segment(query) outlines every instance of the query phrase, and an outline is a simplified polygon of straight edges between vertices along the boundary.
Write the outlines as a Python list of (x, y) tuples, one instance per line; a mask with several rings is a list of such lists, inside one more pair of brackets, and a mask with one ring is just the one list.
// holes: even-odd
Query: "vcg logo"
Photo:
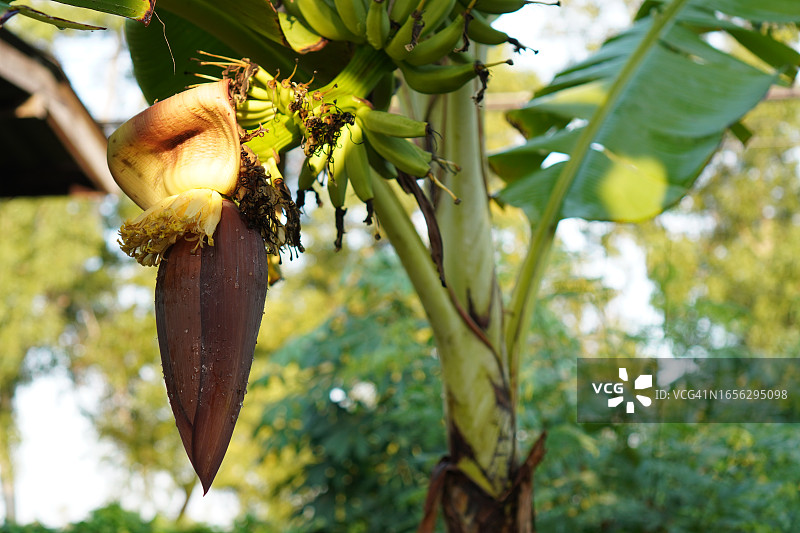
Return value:
[[(628, 382), (628, 374), (626, 368), (619, 368), (619, 377), (622, 382), (608, 382), (592, 383), (593, 391), (597, 394), (603, 393), (610, 396), (615, 395), (608, 399), (608, 408), (614, 408), (621, 404), (624, 400), (624, 382)], [(652, 387), (652, 375), (648, 374), (644, 374), (637, 377), (634, 383), (634, 390), (640, 390), (647, 389)], [(650, 397), (634, 393), (635, 398), (645, 407), (650, 406), (652, 402)], [(635, 406), (634, 402), (630, 400), (626, 402), (626, 413), (635, 413)]]

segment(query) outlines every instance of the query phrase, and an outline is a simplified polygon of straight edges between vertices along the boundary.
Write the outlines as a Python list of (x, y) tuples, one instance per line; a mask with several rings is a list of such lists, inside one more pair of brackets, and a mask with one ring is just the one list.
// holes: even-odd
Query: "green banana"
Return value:
[[(529, 0), (475, 0), (474, 9), (485, 13), (494, 14), (502, 14), (514, 12), (529, 4), (560, 5), (560, 2), (549, 3)], [(467, 6), (471, 0), (457, 0), (463, 5)]]
[(507, 60), (489, 64), (484, 64), (478, 61), (467, 63), (458, 63), (446, 65), (430, 65), (414, 66), (401, 61), (396, 63), (401, 70), (406, 83), (415, 91), (426, 94), (437, 94), (455, 91), (477, 76), (483, 82), (483, 88), (481, 92), (481, 97), (489, 75), (489, 68), (501, 64), (513, 64), (512, 60)]
[(397, 170), (395, 166), (377, 153), (373, 147), (368, 143), (364, 143), (370, 165), (375, 172), (385, 179), (396, 179), (397, 175)]
[(395, 0), (390, 9), (389, 12), (390, 19), (398, 24), (401, 24), (408, 19), (419, 3), (419, 0)]
[(519, 42), (519, 41), (502, 31), (495, 29), (487, 18), (479, 12), (474, 11), (470, 14), (471, 18), (467, 26), (467, 34), (469, 38), (478, 43), (489, 45), (499, 45), (508, 42), (514, 46), (517, 51), (527, 48)]
[(422, 29), (421, 36), (424, 36), (439, 29), (439, 27), (451, 11), (455, 5), (457, 0), (429, 0), (423, 13), (423, 18), (424, 26)]
[(354, 124), (349, 127), (349, 137), (345, 131), (340, 139), (346, 146), (344, 153), (344, 165), (348, 180), (357, 196), (361, 201), (366, 202), (370, 200), (374, 197), (370, 173), (371, 169), (369, 162), (362, 130), (358, 124)]
[(302, 132), (300, 128), (291, 117), (278, 113), (270, 123), (269, 126), (263, 134), (255, 137), (247, 141), (247, 145), (258, 155), (261, 161), (266, 161), (269, 157), (273, 157), (275, 153), (280, 153), (285, 150), (290, 146), (296, 145), (302, 140)]
[(421, 42), (405, 57), (405, 61), (411, 65), (418, 66), (435, 63), (452, 52), (453, 52), (460, 39), (465, 38), (465, 18), (464, 14), (460, 14), (449, 24), (427, 39)]
[(367, 12), (367, 8), (364, 0), (334, 0), (336, 10), (347, 28), (354, 34), (358, 36), (365, 36), (366, 29), (365, 24)]
[[(275, 92), (272, 90), (262, 86), (256, 83), (251, 83), (248, 88), (247, 94), (248, 98), (259, 100), (273, 100), (275, 96)], [(280, 84), (274, 82), (277, 90)]]
[(333, 179), (332, 175), (328, 174), (327, 184), (328, 194), (332, 205), (336, 208), (342, 208), (344, 205), (347, 189), (347, 175), (343, 172), (339, 179)]
[(298, 190), (310, 190), (317, 179), (320, 173), (324, 170), (327, 163), (327, 155), (321, 152), (320, 153), (309, 156), (303, 162), (298, 178)]
[[(512, 13), (522, 8), (531, 3), (529, 0), (475, 0), (473, 8), (486, 13), (490, 13), (494, 15), (498, 15), (502, 13)], [(457, 0), (465, 7), (470, 3), (470, 0)]]
[(320, 50), (327, 44), (328, 40), (317, 33), (306, 25), (305, 20), (287, 13), (278, 12), (277, 15), (283, 37), (293, 51), (303, 54)]
[(265, 100), (273, 100), (275, 95), (275, 90), (280, 84), (272, 75), (259, 66), (250, 81), (248, 89), (248, 96), (252, 96), (253, 98)]
[(354, 34), (349, 30), (335, 9), (330, 6), (325, 0), (295, 0), (302, 17), (313, 30), (320, 35), (330, 40), (360, 42), (364, 41), (361, 37)]
[(345, 150), (350, 141), (344, 128), (338, 144), (332, 147), (331, 157), (327, 162), (327, 186), (329, 197), (333, 206), (340, 209), (344, 204), (346, 196), (348, 176), (345, 166)]
[(405, 59), (418, 43), (419, 38), (437, 29), (440, 24), (450, 12), (455, 4), (456, 0), (421, 0), (417, 8), (404, 21), (401, 26), (385, 47), (387, 54), (394, 59), (399, 60)]
[(278, 162), (276, 157), (268, 157), (264, 163), (265, 168), (267, 176), (269, 176), (273, 182), (277, 179), (283, 179), (283, 176), (278, 166)]
[(496, 45), (501, 44), (507, 41), (508, 37), (506, 33), (492, 27), (488, 19), (479, 12), (474, 11), (470, 13), (471, 17), (467, 29), (469, 38), (479, 43), (490, 45)]
[[(262, 69), (259, 69), (254, 76), (248, 90), (248, 100), (263, 101), (270, 102), (273, 107), (277, 107), (280, 112), (287, 113), (287, 105), (296, 97), (290, 83), (285, 79), (280, 82), (272, 76)], [(260, 104), (253, 104), (256, 109)]]
[(391, 24), (387, 7), (388, 0), (371, 0), (366, 17), (366, 40), (372, 47), (378, 50), (383, 49), (388, 39), (391, 28)]
[(407, 84), (415, 91), (426, 94), (437, 94), (455, 91), (477, 76), (480, 71), (485, 68), (483, 64), (478, 62), (463, 64), (437, 65), (433, 64), (414, 66), (401, 61), (397, 63)]
[(412, 119), (403, 115), (372, 109), (366, 105), (361, 107), (357, 110), (356, 115), (366, 129), (386, 135), (403, 138), (426, 137), (430, 131), (428, 123)]
[(298, 0), (282, 0), (281, 4), (289, 15), (299, 18), (302, 17), (300, 10), (298, 6)]
[(367, 130), (358, 118), (357, 122), (364, 132), (371, 147), (382, 157), (392, 164), (399, 170), (417, 177), (425, 177), (430, 171), (430, 163), (433, 155), (407, 140)]
[(421, 29), (421, 18), (418, 12), (414, 11), (405, 21), (384, 47), (385, 52), (392, 58), (396, 60), (403, 60), (415, 46)]
[(239, 114), (238, 111), (236, 116), (237, 120), (237, 123), (242, 127), (246, 129), (254, 129), (263, 124), (267, 124), (275, 118), (277, 112), (273, 111), (268, 111), (258, 114)]
[(253, 99), (249, 98), (237, 106), (236, 113), (249, 114), (255, 114), (264, 112), (275, 109), (275, 104), (271, 101), (267, 100)]

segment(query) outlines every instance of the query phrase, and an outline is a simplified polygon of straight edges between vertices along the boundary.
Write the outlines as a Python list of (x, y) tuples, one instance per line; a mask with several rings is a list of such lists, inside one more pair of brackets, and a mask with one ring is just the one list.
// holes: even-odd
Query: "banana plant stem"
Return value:
[(442, 158), (457, 163), (459, 170), (439, 173), (439, 179), (462, 201), (457, 204), (441, 193), (436, 204), (436, 214), (443, 244), (444, 277), (451, 295), (452, 305), (460, 313), (462, 333), (456, 338), (437, 344), (441, 359), (451, 456), (461, 471), (488, 494), (497, 496), (506, 489), (515, 464), (515, 411), (512, 404), (503, 333), (503, 303), (496, 277), (495, 252), (491, 227), (491, 217), (481, 149), (479, 110), (473, 100), (477, 85), (467, 84), (459, 90), (440, 96), (432, 109), (431, 121), (442, 125)]
[(326, 101), (334, 97), (351, 95), (362, 98), (366, 97), (376, 86), (382, 77), (396, 68), (387, 55), (381, 50), (376, 50), (369, 46), (359, 46), (348, 63), (330, 83), (319, 90), (326, 95)]
[(374, 206), (382, 229), (388, 237), (412, 283), (428, 316), (432, 317), (431, 325), (438, 340), (452, 337), (456, 326), (460, 320), (450, 301), (447, 291), (442, 285), (436, 268), (426, 247), (420, 238), (404, 207), (388, 182), (372, 173), (374, 196)]

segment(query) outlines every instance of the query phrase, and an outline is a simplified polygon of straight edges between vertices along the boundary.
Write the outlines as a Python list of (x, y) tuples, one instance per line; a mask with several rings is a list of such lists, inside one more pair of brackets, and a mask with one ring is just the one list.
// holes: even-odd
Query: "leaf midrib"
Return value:
[(576, 143), (569, 160), (557, 178), (545, 208), (533, 231), (530, 248), (521, 267), (517, 285), (514, 290), (509, 307), (511, 311), (506, 336), (511, 359), (520, 339), (520, 329), (525, 322), (524, 318), (527, 314), (526, 305), (534, 280), (532, 274), (538, 270), (540, 261), (545, 260), (545, 251), (551, 239), (552, 228), (556, 221), (565, 197), (584, 162), (594, 139), (647, 58), (650, 51), (677, 20), (677, 15), (692, 0), (674, 0), (662, 13), (653, 15), (653, 24), (625, 63), (610, 89), (604, 103), (598, 107)]

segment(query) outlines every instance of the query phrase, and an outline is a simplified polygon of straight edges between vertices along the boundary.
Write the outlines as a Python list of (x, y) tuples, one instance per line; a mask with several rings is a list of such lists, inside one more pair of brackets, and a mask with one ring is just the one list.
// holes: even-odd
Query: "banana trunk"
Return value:
[(442, 508), (447, 531), (486, 533), (533, 532), (532, 475), (544, 452), (544, 439), (540, 439), (521, 462), (516, 447), (516, 386), (503, 336), (505, 315), (496, 277), (488, 198), (479, 138), (474, 132), (480, 131), (479, 110), (471, 99), (476, 87), (469, 85), (442, 97), (432, 111), (435, 123), (443, 125), (442, 157), (459, 163), (460, 170), (456, 175), (442, 174), (437, 177), (462, 201), (458, 206), (440, 194), (435, 215), (442, 244), (440, 253), (445, 286), (440, 283), (433, 265), (398, 200), (382, 179), (375, 182), (375, 209), (385, 233), (395, 248), (416, 289), (433, 329), (442, 369), (449, 453), (434, 470), (419, 533), (432, 533), (435, 529), (437, 511)]

